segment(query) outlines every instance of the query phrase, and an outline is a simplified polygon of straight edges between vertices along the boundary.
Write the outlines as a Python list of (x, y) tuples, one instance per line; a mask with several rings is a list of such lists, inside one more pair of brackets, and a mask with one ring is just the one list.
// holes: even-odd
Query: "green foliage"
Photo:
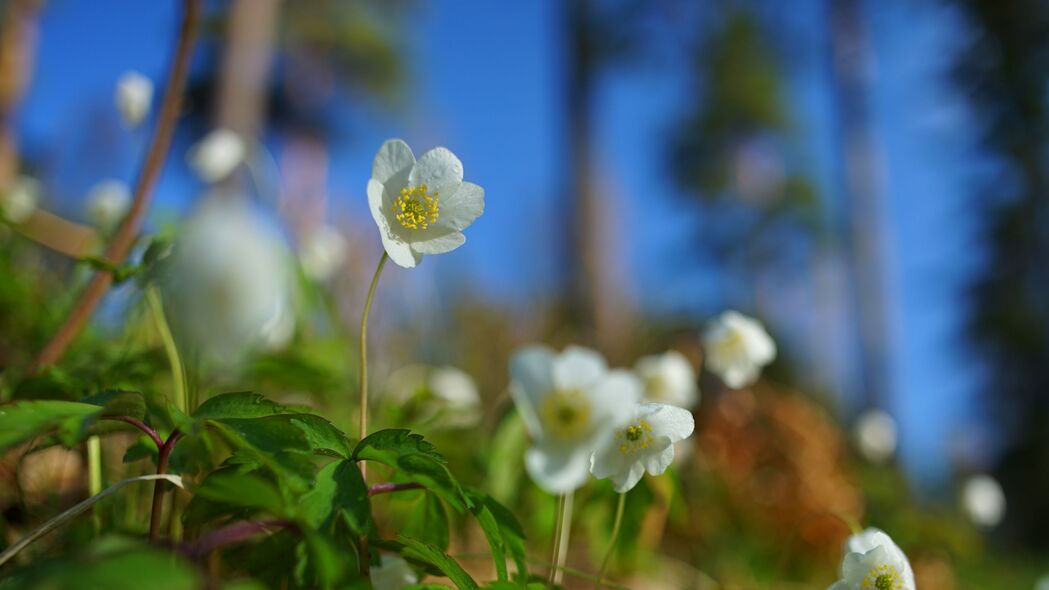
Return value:
[(329, 463), (318, 472), (312, 488), (298, 500), (298, 513), (306, 525), (316, 530), (332, 531), (339, 522), (345, 523), (356, 536), (370, 535), (375, 530), (367, 487), (355, 462), (345, 460)]
[(54, 435), (61, 444), (69, 447), (87, 438), (93, 425), (100, 418), (118, 416), (142, 417), (145, 409), (141, 395), (133, 392), (108, 391), (84, 398), (84, 402), (73, 402), (53, 400), (20, 401), (0, 407), (0, 453), (22, 443), (48, 435)]
[(432, 444), (424, 440), (422, 436), (403, 429), (388, 429), (375, 432), (359, 442), (352, 455), (355, 460), (370, 460), (400, 469), (408, 480), (420, 484), (440, 497), (460, 513), (471, 506), (471, 502), (458, 482), (450, 472), (443, 457), (437, 452)]
[(401, 535), (398, 539), (402, 545), (402, 554), (406, 558), (418, 561), (437, 569), (443, 575), (447, 577), (461, 590), (475, 589), (479, 587), (475, 580), (452, 558), (434, 545)]

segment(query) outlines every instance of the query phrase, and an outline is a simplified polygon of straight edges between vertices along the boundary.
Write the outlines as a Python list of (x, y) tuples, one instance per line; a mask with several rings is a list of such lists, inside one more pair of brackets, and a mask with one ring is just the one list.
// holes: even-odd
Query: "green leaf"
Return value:
[(99, 406), (85, 403), (45, 400), (39, 401), (21, 401), (8, 405), (0, 406), (0, 452), (38, 436), (57, 432), (61, 442), (67, 446), (71, 446), (87, 436), (87, 431), (94, 418), (103, 411)]
[(193, 418), (219, 420), (237, 418), (255, 418), (282, 413), (284, 408), (258, 394), (250, 392), (232, 392), (217, 395), (203, 402), (193, 413)]
[(527, 564), (525, 558), (524, 533), (519, 523), (510, 511), (489, 496), (473, 490), (469, 494), (473, 503), (472, 511), (479, 523), (492, 550), (492, 556), (495, 563), (498, 579), (502, 581), (509, 581), (506, 565), (506, 555), (508, 551), (512, 557), (517, 567), (519, 577), (527, 578)]
[(127, 416), (141, 419), (145, 416), (146, 410), (145, 400), (141, 393), (137, 392), (117, 390), (108, 390), (84, 397), (81, 402), (103, 407), (99, 417), (106, 417)]
[(449, 579), (461, 590), (470, 590), (478, 588), (476, 581), (452, 558), (434, 545), (415, 539), (401, 535), (398, 540), (404, 545), (402, 553), (406, 558), (418, 560), (433, 566)]
[(304, 542), (303, 546), (305, 550), (300, 550), (299, 559), (295, 570), (296, 578), (303, 587), (330, 587), (338, 581), (346, 571), (356, 567), (356, 560), (352, 553), (339, 550), (325, 537), (313, 531), (307, 529), (302, 531)]
[(438, 496), (426, 491), (419, 500), (411, 517), (406, 521), (403, 532), (407, 535), (433, 545), (442, 550), (447, 550), (450, 542), (450, 538), (448, 517)]
[(299, 514), (312, 529), (317, 530), (330, 531), (339, 518), (344, 520), (356, 535), (367, 535), (374, 529), (367, 487), (355, 462), (346, 460), (329, 463), (318, 472), (312, 489), (299, 499)]
[(424, 440), (421, 435), (411, 433), (405, 429), (387, 429), (375, 432), (359, 442), (353, 452), (353, 458), (376, 461), (399, 469), (406, 478), (422, 485), (428, 490), (438, 495), (459, 512), (471, 506), (471, 502), (446, 466), (444, 458), (437, 452), (432, 444)]
[(275, 516), (285, 516), (287, 511), (283, 499), (274, 484), (258, 476), (247, 474), (241, 474), (228, 471), (218, 471), (209, 475), (195, 491), (196, 496), (220, 503), (232, 506), (263, 510)]

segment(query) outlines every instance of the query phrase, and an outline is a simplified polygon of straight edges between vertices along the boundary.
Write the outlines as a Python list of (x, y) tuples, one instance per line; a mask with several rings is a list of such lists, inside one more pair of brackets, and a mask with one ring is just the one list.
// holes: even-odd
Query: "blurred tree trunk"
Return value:
[(613, 357), (622, 352), (627, 339), (623, 337), (630, 327), (629, 312), (621, 295), (623, 289), (615, 284), (614, 261), (610, 256), (615, 244), (610, 243), (608, 225), (611, 219), (609, 214), (615, 204), (608, 194), (601, 200), (596, 179), (593, 144), (593, 115), (595, 79), (601, 66), (598, 45), (600, 32), (596, 31), (589, 0), (568, 0), (564, 3), (566, 30), (566, 93), (565, 97), (567, 134), (566, 141), (566, 202), (567, 216), (564, 264), (566, 275), (566, 304), (569, 321), (574, 325), (577, 339), (596, 346)]
[(19, 167), (19, 156), (18, 141), (14, 126), (14, 113), (28, 86), (34, 69), (38, 30), (37, 15), (41, 2), (37, 0), (12, 0), (3, 4), (4, 13), (0, 31), (0, 188), (7, 188), (17, 175)]
[(266, 114), (271, 68), (281, 0), (233, 0), (229, 9), (225, 48), (219, 74), (215, 115), (216, 126), (232, 129), (250, 143), (258, 139)]
[(883, 189), (883, 161), (878, 143), (871, 130), (868, 100), (869, 66), (872, 59), (869, 36), (859, 0), (828, 0), (831, 43), (832, 72), (836, 89), (842, 165), (844, 173), (843, 186), (845, 196), (843, 207), (844, 244), (850, 273), (849, 295), (856, 324), (859, 353), (860, 391), (863, 407), (879, 407), (885, 403), (887, 376), (886, 325), (883, 276), (882, 252), (886, 236), (881, 201)]

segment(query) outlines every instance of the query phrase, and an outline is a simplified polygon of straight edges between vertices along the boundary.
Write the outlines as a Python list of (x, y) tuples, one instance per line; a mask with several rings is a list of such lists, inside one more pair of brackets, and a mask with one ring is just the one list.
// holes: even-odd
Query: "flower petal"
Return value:
[(437, 191), (440, 197), (447, 196), (454, 196), (463, 181), (463, 166), (459, 159), (448, 149), (442, 147), (438, 147), (428, 151), (421, 156), (412, 168), (408, 179), (411, 186), (426, 185), (429, 191)]
[(370, 209), (374, 220), (379, 229), (380, 236), (385, 250), (393, 261), (400, 266), (406, 268), (414, 268), (421, 260), (422, 254), (413, 251), (410, 245), (393, 232), (384, 207), (385, 188), (383, 184), (371, 178), (368, 183), (367, 188)]
[(484, 211), (484, 189), (478, 185), (468, 182), (463, 182), (457, 191), (446, 198), (440, 198), (440, 215), (435, 225), (461, 231), (473, 223)]
[(569, 346), (555, 359), (553, 368), (554, 382), (558, 388), (588, 390), (593, 386), (603, 377), (607, 370), (607, 365), (603, 357), (598, 353), (590, 349), (578, 346)]
[(463, 245), (466, 240), (465, 236), (459, 231), (452, 231), (448, 233), (420, 241), (412, 241), (411, 246), (414, 251), (424, 254), (439, 254), (449, 252)]
[[(668, 467), (672, 464), (674, 457), (674, 446), (665, 439), (654, 443), (654, 444), (639, 463), (650, 475), (657, 476), (663, 474)], [(667, 445), (662, 450), (658, 450), (661, 445)]]
[(553, 367), (555, 355), (554, 351), (544, 346), (534, 345), (520, 350), (514, 354), (510, 361), (511, 393), (516, 405), (533, 437), (541, 435), (541, 428), (536, 412), (536, 408), (542, 398), (554, 389)]
[(638, 378), (632, 373), (625, 370), (618, 369), (607, 373), (596, 386), (591, 389), (592, 403), (602, 413), (596, 418), (602, 420), (608, 429), (614, 429), (625, 424), (635, 415), (637, 405), (642, 396), (643, 386)]
[(526, 469), (536, 484), (549, 493), (556, 494), (563, 494), (574, 491), (585, 483), (589, 476), (589, 452), (578, 448), (564, 449), (552, 444), (548, 445), (541, 444), (531, 448), (526, 452), (525, 461)]
[(629, 491), (640, 481), (644, 474), (645, 470), (639, 463), (635, 463), (626, 470), (613, 475), (612, 480), (614, 488), (617, 493), (625, 493)]
[(640, 416), (648, 421), (653, 427), (653, 436), (667, 438), (672, 442), (677, 442), (689, 437), (693, 433), (695, 425), (693, 415), (689, 411), (670, 405), (647, 403), (641, 405)]
[(410, 147), (401, 139), (390, 139), (382, 144), (373, 161), (372, 178), (382, 183), (386, 183), (394, 176), (400, 173), (409, 171), (416, 161)]

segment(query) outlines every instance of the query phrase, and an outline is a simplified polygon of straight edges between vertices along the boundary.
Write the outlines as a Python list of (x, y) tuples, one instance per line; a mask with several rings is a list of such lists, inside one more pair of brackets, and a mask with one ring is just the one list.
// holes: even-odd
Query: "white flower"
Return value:
[(699, 393), (696, 381), (696, 375), (692, 365), (684, 355), (679, 352), (672, 350), (662, 354), (643, 357), (635, 364), (635, 371), (643, 382), (645, 387), (644, 398), (648, 401), (668, 404), (685, 408), (693, 408), (698, 401)]
[(915, 590), (916, 586), (913, 572), (906, 556), (887, 534), (875, 528), (869, 528), (861, 533), (851, 536), (845, 543), (845, 554), (842, 565), (842, 579), (831, 586), (828, 590)]
[(987, 474), (981, 474), (969, 478), (963, 486), (961, 496), (962, 508), (971, 520), (979, 527), (990, 528), (999, 524), (1003, 519), (1006, 508), (1006, 499), (1003, 489), (996, 479)]
[(131, 205), (132, 197), (130, 189), (124, 182), (114, 179), (109, 179), (96, 184), (89, 192), (87, 198), (87, 210), (88, 216), (93, 224), (100, 229), (110, 229), (117, 225), (123, 218)]
[(165, 283), (168, 298), (175, 312), (173, 324), (185, 338), (214, 360), (227, 363), (234, 362), (255, 345), (273, 345), (290, 331), (286, 323), (293, 320), (289, 308), (289, 281), (286, 270), (286, 255), (277, 240), (245, 201), (226, 195), (218, 195), (206, 200), (187, 222), (176, 242)]
[(726, 311), (713, 322), (703, 335), (703, 340), (708, 368), (722, 379), (725, 384), (732, 388), (742, 388), (756, 381), (763, 366), (769, 364), (776, 357), (776, 347), (774, 342), (758, 321), (734, 311)]
[(600, 479), (611, 478), (617, 492), (624, 493), (633, 488), (641, 479), (646, 470), (652, 476), (661, 475), (674, 460), (674, 443), (690, 437), (694, 429), (694, 419), (689, 411), (678, 407), (655, 403), (644, 403), (634, 405), (633, 414), (626, 423), (616, 428), (613, 438), (595, 452), (591, 461), (591, 474)]
[(369, 568), (369, 574), (374, 590), (400, 590), (410, 585), (416, 584), (419, 579), (417, 574), (403, 558), (397, 555), (383, 554), (381, 558), (380, 565)]
[(533, 446), (527, 451), (525, 459), (526, 469), (534, 481), (545, 490), (554, 494), (568, 493), (583, 485), (588, 478), (591, 454), (613, 437), (614, 429), (628, 421), (641, 397), (642, 385), (635, 375), (623, 370), (609, 371), (603, 358), (597, 353), (586, 348), (571, 346), (559, 354), (544, 346), (529, 346), (515, 353), (510, 363), (511, 395), (533, 439)]
[(188, 162), (196, 174), (204, 181), (210, 183), (220, 182), (226, 178), (244, 161), (247, 151), (247, 147), (243, 139), (235, 132), (229, 129), (221, 128), (212, 131), (195, 145), (191, 147), (187, 155)]
[(143, 121), (149, 113), (154, 90), (153, 84), (150, 79), (135, 71), (129, 71), (118, 80), (115, 95), (115, 105), (125, 124), (133, 128)]
[(346, 259), (347, 253), (347, 244), (345, 239), (335, 228), (328, 226), (323, 226), (307, 233), (304, 237), (300, 246), (299, 259), (305, 273), (311, 278), (318, 281), (324, 281), (332, 277)]
[(0, 208), (2, 208), (4, 217), (11, 223), (18, 224), (26, 222), (35, 212), (38, 206), (42, 189), (41, 183), (35, 179), (27, 176), (18, 176), (4, 194), (0, 200)]
[(1034, 590), (1049, 590), (1049, 574), (1045, 574), (1036, 581), (1035, 585)]
[(437, 147), (423, 154), (417, 161), (408, 145), (401, 139), (385, 141), (374, 159), (372, 176), (366, 188), (372, 215), (379, 228), (384, 248), (394, 262), (400, 266), (410, 268), (416, 266), (424, 255), (445, 253), (456, 249), (465, 242), (465, 237), (461, 232), (484, 212), (484, 191), (479, 185), (463, 181), (463, 167), (458, 158), (446, 148)]
[(854, 425), (854, 438), (862, 455), (870, 461), (880, 463), (888, 460), (894, 455), (897, 444), (897, 428), (896, 423), (892, 416), (882, 410), (872, 409), (861, 414)]

